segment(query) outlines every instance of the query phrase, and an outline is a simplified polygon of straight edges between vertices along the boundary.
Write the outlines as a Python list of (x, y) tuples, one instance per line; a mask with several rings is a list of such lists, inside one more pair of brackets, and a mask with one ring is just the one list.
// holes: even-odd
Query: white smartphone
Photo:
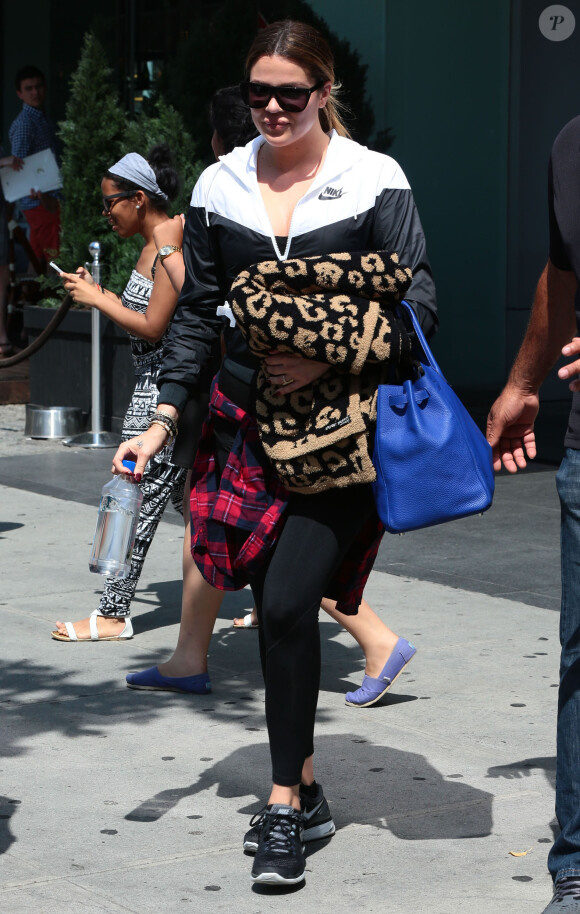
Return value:
[(61, 274), (64, 272), (55, 262), (51, 261), (50, 261), (48, 265), (58, 273)]

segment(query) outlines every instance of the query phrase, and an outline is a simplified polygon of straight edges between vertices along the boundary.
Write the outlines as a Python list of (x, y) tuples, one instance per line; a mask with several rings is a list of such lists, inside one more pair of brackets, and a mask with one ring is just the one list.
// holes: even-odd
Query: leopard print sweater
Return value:
[(307, 494), (375, 480), (376, 476), (369, 451), (369, 443), (374, 437), (377, 386), (391, 365), (397, 366), (411, 347), (403, 322), (393, 314), (392, 308), (401, 300), (411, 281), (411, 270), (399, 264), (397, 253), (380, 252), (340, 253), (301, 259), (261, 262), (238, 274), (228, 297), (236, 320), (252, 353), (262, 360), (273, 349), (288, 351), (329, 364), (329, 370), (311, 385), (289, 394), (275, 394), (263, 367), (258, 371), (256, 413), (262, 444), (283, 484), (289, 489)]

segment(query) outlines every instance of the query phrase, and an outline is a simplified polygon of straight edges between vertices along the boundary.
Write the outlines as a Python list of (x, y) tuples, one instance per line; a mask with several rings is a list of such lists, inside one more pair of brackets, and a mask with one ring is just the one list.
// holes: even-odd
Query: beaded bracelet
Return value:
[(176, 437), (174, 430), (165, 420), (158, 418), (154, 418), (150, 421), (149, 428), (154, 424), (159, 425), (164, 428), (172, 440)]
[(152, 419), (148, 427), (150, 427), (155, 424), (159, 425), (165, 430), (171, 441), (173, 441), (175, 437), (172, 433), (170, 428), (164, 421), (157, 419)]
[(160, 410), (156, 410), (154, 414), (153, 419), (160, 419), (164, 421), (169, 425), (173, 432), (173, 437), (176, 437), (178, 429), (176, 420), (173, 416), (165, 412)]
[(154, 423), (158, 424), (165, 428), (172, 439), (176, 437), (178, 432), (177, 425), (172, 416), (162, 411), (156, 411), (149, 423), (150, 427)]

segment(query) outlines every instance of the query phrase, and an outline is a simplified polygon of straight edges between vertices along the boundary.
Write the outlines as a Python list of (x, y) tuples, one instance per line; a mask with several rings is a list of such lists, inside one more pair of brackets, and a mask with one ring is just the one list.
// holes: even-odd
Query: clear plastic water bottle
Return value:
[[(118, 475), (103, 486), (101, 499), (89, 565), (90, 572), (122, 578), (129, 574), (139, 514), (143, 496), (139, 485), (129, 482), (125, 475)], [(123, 465), (133, 473), (135, 469), (135, 461), (124, 460)]]

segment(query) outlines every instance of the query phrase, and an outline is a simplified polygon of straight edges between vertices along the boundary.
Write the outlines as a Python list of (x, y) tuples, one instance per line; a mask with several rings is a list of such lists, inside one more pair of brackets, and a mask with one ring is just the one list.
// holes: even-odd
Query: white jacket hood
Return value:
[(266, 140), (259, 136), (243, 147), (238, 147), (205, 170), (192, 194), (192, 206), (204, 207), (206, 224), (210, 225), (210, 213), (223, 214), (237, 222), (271, 238), (274, 252), (278, 259), (285, 260), (290, 256), (291, 243), (294, 236), (345, 218), (354, 218), (374, 205), (380, 188), (409, 189), (408, 183), (398, 164), (388, 156), (372, 151), (350, 139), (340, 136), (333, 129), (324, 162), (309, 188), (295, 206), (284, 249), (280, 249), (265, 208), (257, 181), (257, 162), (259, 150)]

